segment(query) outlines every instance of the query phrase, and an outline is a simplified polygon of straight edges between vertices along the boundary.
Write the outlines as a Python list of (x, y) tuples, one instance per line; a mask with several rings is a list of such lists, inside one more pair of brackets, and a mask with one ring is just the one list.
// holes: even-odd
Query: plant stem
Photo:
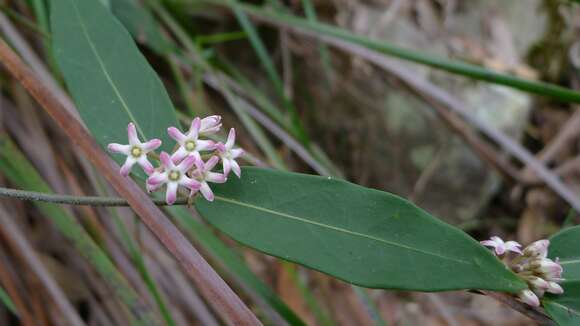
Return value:
[[(62, 195), (14, 189), (0, 187), (0, 197), (6, 197), (29, 201), (37, 201), (58, 204), (62, 204), (84, 206), (98, 206), (102, 207), (123, 206), (129, 206), (129, 203), (124, 198), (118, 197), (85, 196)], [(164, 206), (169, 205), (162, 199), (151, 199), (157, 206)], [(188, 200), (187, 198), (179, 198), (175, 203), (175, 205), (186, 205)]]

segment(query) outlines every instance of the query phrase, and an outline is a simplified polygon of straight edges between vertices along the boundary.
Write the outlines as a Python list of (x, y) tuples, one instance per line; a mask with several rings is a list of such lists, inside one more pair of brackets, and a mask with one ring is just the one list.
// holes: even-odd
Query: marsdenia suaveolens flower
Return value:
[(522, 254), (522, 251), (520, 250), (521, 246), (520, 244), (514, 241), (510, 241), (504, 242), (500, 237), (494, 236), (489, 240), (485, 240), (480, 242), (484, 246), (492, 247), (497, 255), (500, 256), (507, 252), (512, 252)]
[(120, 153), (126, 155), (127, 159), (121, 168), (120, 172), (123, 176), (127, 176), (135, 163), (139, 164), (147, 174), (151, 174), (154, 169), (152, 164), (148, 161), (147, 154), (156, 149), (161, 145), (161, 141), (158, 139), (153, 139), (144, 143), (139, 140), (135, 126), (133, 123), (128, 123), (128, 137), (129, 145), (123, 145), (115, 143), (108, 144), (108, 150), (114, 153)]
[[(177, 150), (171, 157), (175, 164), (189, 156), (200, 157), (200, 151), (209, 150), (213, 150), (215, 143), (210, 140), (200, 140), (199, 137), (202, 123), (200, 118), (195, 118), (192, 122), (189, 131), (184, 134), (178, 129), (174, 127), (168, 127), (168, 134), (179, 144), (179, 148)], [(215, 125), (209, 123), (206, 128), (215, 129)]]
[[(155, 169), (147, 159), (147, 154), (161, 146), (161, 141), (157, 139), (142, 143), (138, 139), (135, 127), (131, 122), (128, 126), (129, 145), (111, 144), (107, 145), (110, 151), (127, 155), (127, 159), (121, 170), (121, 174), (128, 175), (132, 166), (137, 162), (149, 175), (146, 185), (148, 191), (156, 191), (166, 184), (166, 200), (169, 205), (175, 203), (180, 185), (189, 189), (189, 196), (193, 196), (199, 191), (209, 201), (213, 201), (215, 197), (208, 183), (225, 183), (230, 170), (241, 178), (241, 169), (236, 159), (243, 155), (244, 151), (238, 148), (234, 148), (235, 138), (235, 131), (232, 127), (225, 143), (217, 143), (200, 137), (216, 133), (221, 129), (221, 116), (214, 115), (202, 119), (198, 118), (193, 118), (189, 131), (185, 134), (174, 127), (168, 128), (168, 134), (177, 141), (179, 148), (171, 155), (163, 151), (160, 156), (161, 166)], [(221, 157), (223, 173), (211, 171), (219, 162)], [(206, 162), (201, 155), (201, 151), (214, 151)]]
[[(509, 268), (528, 284), (529, 289), (524, 290), (517, 294), (517, 298), (521, 301), (531, 306), (538, 307), (540, 304), (540, 300), (546, 292), (554, 294), (560, 294), (564, 292), (563, 288), (558, 284), (563, 281), (562, 276), (563, 269), (557, 258), (555, 261), (547, 258), (548, 254), (549, 240), (539, 240), (529, 245), (522, 251), (518, 250), (521, 246), (518, 242), (509, 241), (504, 243), (502, 239), (498, 237), (493, 237), (489, 240), (480, 242), (484, 245), (494, 248), (494, 252), (499, 256), (506, 252), (511, 251), (519, 255), (511, 260), (502, 260)], [(512, 249), (517, 246), (517, 250)], [(513, 242), (508, 246), (507, 244)]]
[(163, 170), (152, 174), (147, 180), (147, 187), (149, 191), (153, 191), (165, 184), (167, 185), (166, 194), (166, 202), (171, 205), (176, 201), (178, 188), (180, 185), (186, 187), (192, 191), (197, 191), (202, 185), (198, 182), (190, 178), (185, 174), (193, 167), (196, 162), (197, 158), (190, 156), (185, 158), (176, 166), (170, 157), (166, 152), (162, 152), (160, 158)]
[(235, 159), (243, 155), (244, 151), (238, 148), (233, 148), (235, 141), (235, 129), (231, 128), (229, 132), (227, 140), (225, 144), (221, 143), (216, 144), (216, 149), (219, 156), (221, 158), (224, 172), (225, 175), (228, 175), (231, 170), (239, 177), (241, 177), (241, 170)]

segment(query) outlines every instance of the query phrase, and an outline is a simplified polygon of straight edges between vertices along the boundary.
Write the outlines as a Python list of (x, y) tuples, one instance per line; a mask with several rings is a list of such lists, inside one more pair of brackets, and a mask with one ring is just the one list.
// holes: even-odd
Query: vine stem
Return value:
[[(109, 206), (131, 206), (126, 199), (119, 197), (80, 196), (54, 194), (22, 190), (0, 187), (0, 197), (5, 197), (28, 201), (37, 201), (58, 204), (85, 206), (98, 206), (102, 207)], [(164, 199), (151, 199), (156, 206), (168, 206)], [(180, 198), (172, 205), (188, 205), (188, 198)]]
[(84, 156), (88, 158), (97, 169), (111, 185), (127, 202), (144, 223), (176, 259), (207, 301), (228, 325), (261, 325), (261, 323), (247, 306), (232, 290), (177, 228), (153, 202), (137, 184), (130, 179), (122, 177), (118, 172), (119, 168), (103, 151), (96, 141), (79, 120), (64, 107), (52, 90), (45, 85), (24, 63), (6, 42), (0, 38), (0, 60), (13, 77), (19, 81), (22, 85), (61, 128)]

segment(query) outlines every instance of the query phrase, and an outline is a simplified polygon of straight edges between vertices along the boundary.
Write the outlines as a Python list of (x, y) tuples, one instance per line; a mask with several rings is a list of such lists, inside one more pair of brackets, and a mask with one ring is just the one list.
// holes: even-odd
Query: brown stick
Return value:
[(556, 325), (548, 316), (543, 313), (540, 309), (534, 308), (521, 302), (516, 300), (514, 297), (509, 295), (509, 294), (497, 292), (483, 291), (482, 293), (488, 296), (493, 298), (498, 301), (523, 314), (535, 321), (542, 326), (552, 326)]
[(154, 204), (142, 190), (130, 179), (121, 177), (118, 171), (118, 167), (101, 149), (94, 139), (86, 130), (58, 100), (52, 92), (41, 82), (4, 41), (0, 38), (0, 60), (14, 77), (22, 84), (50, 116), (54, 119), (67, 135), (71, 139), (121, 196), (126, 198), (132, 208), (137, 214), (179, 262), (207, 300), (226, 322), (237, 325), (260, 325), (260, 322), (240, 299), (211, 267), (191, 244)]

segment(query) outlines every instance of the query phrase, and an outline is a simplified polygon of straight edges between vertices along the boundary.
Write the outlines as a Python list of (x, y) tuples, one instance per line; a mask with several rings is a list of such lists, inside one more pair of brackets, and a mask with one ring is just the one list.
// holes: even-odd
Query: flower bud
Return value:
[(525, 256), (533, 257), (546, 258), (547, 256), (548, 248), (550, 243), (549, 240), (539, 240), (531, 244), (525, 248), (523, 252)]
[(531, 290), (527, 289), (526, 289), (522, 291), (517, 295), (517, 296), (519, 300), (533, 307), (537, 307), (541, 304), (537, 296)]
[(548, 282), (548, 287), (546, 291), (550, 293), (557, 294), (561, 294), (565, 291), (563, 289), (558, 283), (554, 282)]

